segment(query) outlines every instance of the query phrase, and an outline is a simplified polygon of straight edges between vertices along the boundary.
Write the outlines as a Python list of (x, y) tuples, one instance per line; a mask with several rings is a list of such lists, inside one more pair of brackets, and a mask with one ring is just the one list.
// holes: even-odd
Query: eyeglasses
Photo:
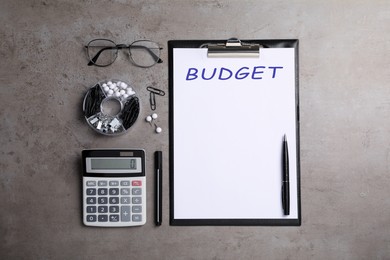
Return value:
[(134, 42), (129, 45), (123, 44), (117, 44), (111, 40), (105, 39), (93, 39), (85, 46), (89, 60), (88, 67), (93, 65), (101, 67), (105, 67), (110, 65), (114, 62), (117, 57), (119, 49), (128, 49), (130, 59), (134, 65), (144, 68), (153, 67), (156, 63), (160, 63), (164, 62), (160, 58), (160, 51), (162, 48), (156, 43), (151, 41), (145, 40), (139, 40)]

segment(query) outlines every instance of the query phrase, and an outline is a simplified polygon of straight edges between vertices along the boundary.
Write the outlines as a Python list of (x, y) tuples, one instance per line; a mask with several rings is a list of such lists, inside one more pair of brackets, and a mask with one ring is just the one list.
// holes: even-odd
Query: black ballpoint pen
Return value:
[(155, 171), (155, 225), (160, 226), (162, 222), (162, 152), (160, 151), (156, 151), (154, 155)]
[(287, 139), (286, 135), (284, 135), (283, 140), (283, 149), (282, 162), (283, 166), (282, 185), (282, 203), (284, 215), (289, 215), (290, 213), (290, 206), (289, 177), (289, 163), (288, 146)]

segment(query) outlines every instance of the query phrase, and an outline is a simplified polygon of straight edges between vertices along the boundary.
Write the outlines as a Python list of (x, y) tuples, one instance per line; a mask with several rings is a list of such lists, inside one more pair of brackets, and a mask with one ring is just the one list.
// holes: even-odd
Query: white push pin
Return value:
[(153, 119), (152, 120), (152, 116), (148, 116), (144, 119), (148, 122), (149, 122), (149, 123), (152, 127), (152, 123), (151, 123)]
[[(145, 119), (152, 127), (152, 121), (158, 118), (158, 115), (155, 113), (154, 113), (151, 115), (146, 117)], [(162, 132), (162, 128), (157, 126), (154, 122), (155, 130), (156, 133), (160, 133)]]
[(121, 81), (120, 87), (123, 89), (127, 89), (127, 87), (128, 87), (126, 83), (122, 82)]
[(162, 132), (162, 128), (157, 126), (158, 125), (154, 124), (156, 128), (155, 127), (155, 132), (159, 134), (160, 133)]

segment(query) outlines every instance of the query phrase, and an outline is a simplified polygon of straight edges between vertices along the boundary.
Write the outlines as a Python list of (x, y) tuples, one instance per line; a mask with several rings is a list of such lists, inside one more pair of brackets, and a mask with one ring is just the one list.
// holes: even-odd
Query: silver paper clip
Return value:
[(166, 93), (162, 90), (149, 86), (147, 88), (148, 92), (149, 91), (160, 96), (164, 96), (165, 94)]
[(150, 106), (153, 111), (157, 108), (156, 107), (155, 95), (164, 96), (165, 94), (166, 93), (162, 90), (149, 86), (146, 88), (150, 93)]

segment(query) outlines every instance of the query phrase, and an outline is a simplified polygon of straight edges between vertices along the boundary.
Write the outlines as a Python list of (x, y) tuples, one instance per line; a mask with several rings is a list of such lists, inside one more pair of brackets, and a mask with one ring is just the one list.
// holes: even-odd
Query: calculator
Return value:
[(146, 222), (146, 188), (145, 165), (145, 154), (144, 150), (136, 149), (100, 149), (96, 150), (82, 150), (83, 170), (82, 180), (83, 222), (86, 226), (111, 227), (123, 227), (144, 225)]

